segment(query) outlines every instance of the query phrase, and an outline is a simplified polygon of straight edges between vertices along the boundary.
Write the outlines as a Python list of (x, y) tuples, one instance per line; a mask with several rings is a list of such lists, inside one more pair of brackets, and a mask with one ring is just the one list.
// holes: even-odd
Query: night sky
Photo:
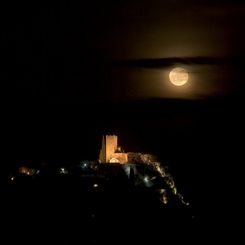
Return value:
[[(238, 175), (239, 169), (238, 159), (242, 150), (238, 140), (243, 138), (243, 129), (242, 125), (244, 85), (243, 71), (245, 50), (244, 45), (245, 39), (243, 24), (245, 4), (239, 1), (217, 1), (169, 0), (105, 1), (82, 2), (62, 1), (58, 4), (41, 1), (30, 3), (1, 3), (1, 86), (2, 108), (1, 112), (3, 153), (2, 165), (24, 162), (46, 161), (67, 162), (86, 158), (97, 159), (102, 134), (118, 134), (123, 148), (127, 151), (153, 152), (168, 164), (187, 191), (210, 204), (203, 196), (211, 195), (213, 201), (218, 196), (222, 196), (220, 200), (225, 200), (225, 190), (230, 191), (231, 185), (225, 180)], [(169, 71), (176, 66), (184, 67), (188, 71), (190, 79), (186, 86), (178, 88), (171, 85), (168, 78)], [(211, 194), (206, 189), (221, 190), (222, 195), (213, 190)]]
[[(3, 68), (0, 79), (7, 82), (9, 86), (7, 99), (11, 102), (18, 97), (22, 100), (36, 100), (41, 102), (62, 103), (91, 103), (111, 100), (132, 100), (154, 98), (173, 98), (196, 99), (228, 94), (240, 89), (242, 76), (244, 49), (243, 20), (244, 4), (238, 1), (202, 1), (198, 4), (194, 1), (162, 1), (157, 1), (95, 1), (88, 3), (62, 1), (58, 6), (43, 2), (28, 4), (20, 3), (14, 6), (7, 4), (1, 8), (1, 15), (3, 26), (2, 30)], [(190, 85), (183, 91), (179, 91), (171, 87), (168, 82), (168, 73), (176, 64), (181, 65), (187, 69), (190, 74)], [(119, 61), (139, 61), (129, 68), (125, 63), (120, 66), (112, 66)], [(142, 65), (141, 59), (152, 61)]]

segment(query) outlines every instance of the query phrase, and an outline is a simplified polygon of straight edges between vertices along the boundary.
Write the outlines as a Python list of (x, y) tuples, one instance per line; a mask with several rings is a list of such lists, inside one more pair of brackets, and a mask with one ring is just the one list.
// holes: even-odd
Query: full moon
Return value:
[(176, 86), (182, 86), (187, 83), (189, 77), (187, 72), (184, 68), (178, 67), (173, 69), (172, 69), (169, 74), (169, 78), (172, 84)]

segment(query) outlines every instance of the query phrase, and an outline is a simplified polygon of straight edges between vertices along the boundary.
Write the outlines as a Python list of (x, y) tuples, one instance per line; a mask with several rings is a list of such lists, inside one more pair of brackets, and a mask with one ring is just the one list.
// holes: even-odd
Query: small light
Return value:
[(160, 194), (162, 194), (166, 193), (166, 190), (164, 189), (160, 189)]
[(68, 174), (68, 171), (64, 168), (60, 168), (60, 174)]
[(146, 187), (150, 187), (153, 186), (153, 182), (150, 180), (152, 179), (148, 177), (150, 176), (144, 176), (143, 181)]
[(168, 203), (168, 200), (166, 196), (164, 196), (162, 200), (163, 203), (166, 204)]
[(94, 184), (93, 187), (96, 188), (98, 187), (98, 184)]
[(11, 178), (11, 181), (14, 181), (15, 177), (13, 175)]
[(82, 162), (80, 166), (81, 166), (82, 169), (87, 169), (89, 166), (89, 162), (87, 161), (83, 161), (85, 162)]

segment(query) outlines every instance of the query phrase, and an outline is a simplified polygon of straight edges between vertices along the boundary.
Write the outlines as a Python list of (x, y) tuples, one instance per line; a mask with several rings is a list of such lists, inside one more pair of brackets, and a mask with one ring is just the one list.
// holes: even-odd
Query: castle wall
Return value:
[(116, 150), (117, 149), (118, 139), (116, 135), (106, 135), (105, 139), (106, 145), (106, 150), (105, 148), (106, 154), (106, 162), (109, 162)]
[(112, 154), (110, 159), (114, 158), (118, 159), (118, 161), (122, 164), (129, 162), (128, 161), (128, 154), (126, 153), (114, 153)]
[(118, 148), (118, 137), (115, 135), (107, 135), (102, 137), (102, 147), (100, 151), (99, 160), (102, 163), (108, 163), (117, 161), (123, 164), (128, 162), (128, 155), (127, 153), (117, 152), (116, 151)]

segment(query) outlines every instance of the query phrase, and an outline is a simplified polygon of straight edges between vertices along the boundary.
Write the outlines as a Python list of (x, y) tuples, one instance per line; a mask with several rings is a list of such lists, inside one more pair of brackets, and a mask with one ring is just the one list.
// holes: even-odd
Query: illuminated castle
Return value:
[(100, 151), (99, 160), (102, 163), (118, 163), (123, 164), (128, 163), (128, 153), (124, 153), (118, 145), (118, 137), (115, 135), (107, 135), (102, 137), (102, 147)]

